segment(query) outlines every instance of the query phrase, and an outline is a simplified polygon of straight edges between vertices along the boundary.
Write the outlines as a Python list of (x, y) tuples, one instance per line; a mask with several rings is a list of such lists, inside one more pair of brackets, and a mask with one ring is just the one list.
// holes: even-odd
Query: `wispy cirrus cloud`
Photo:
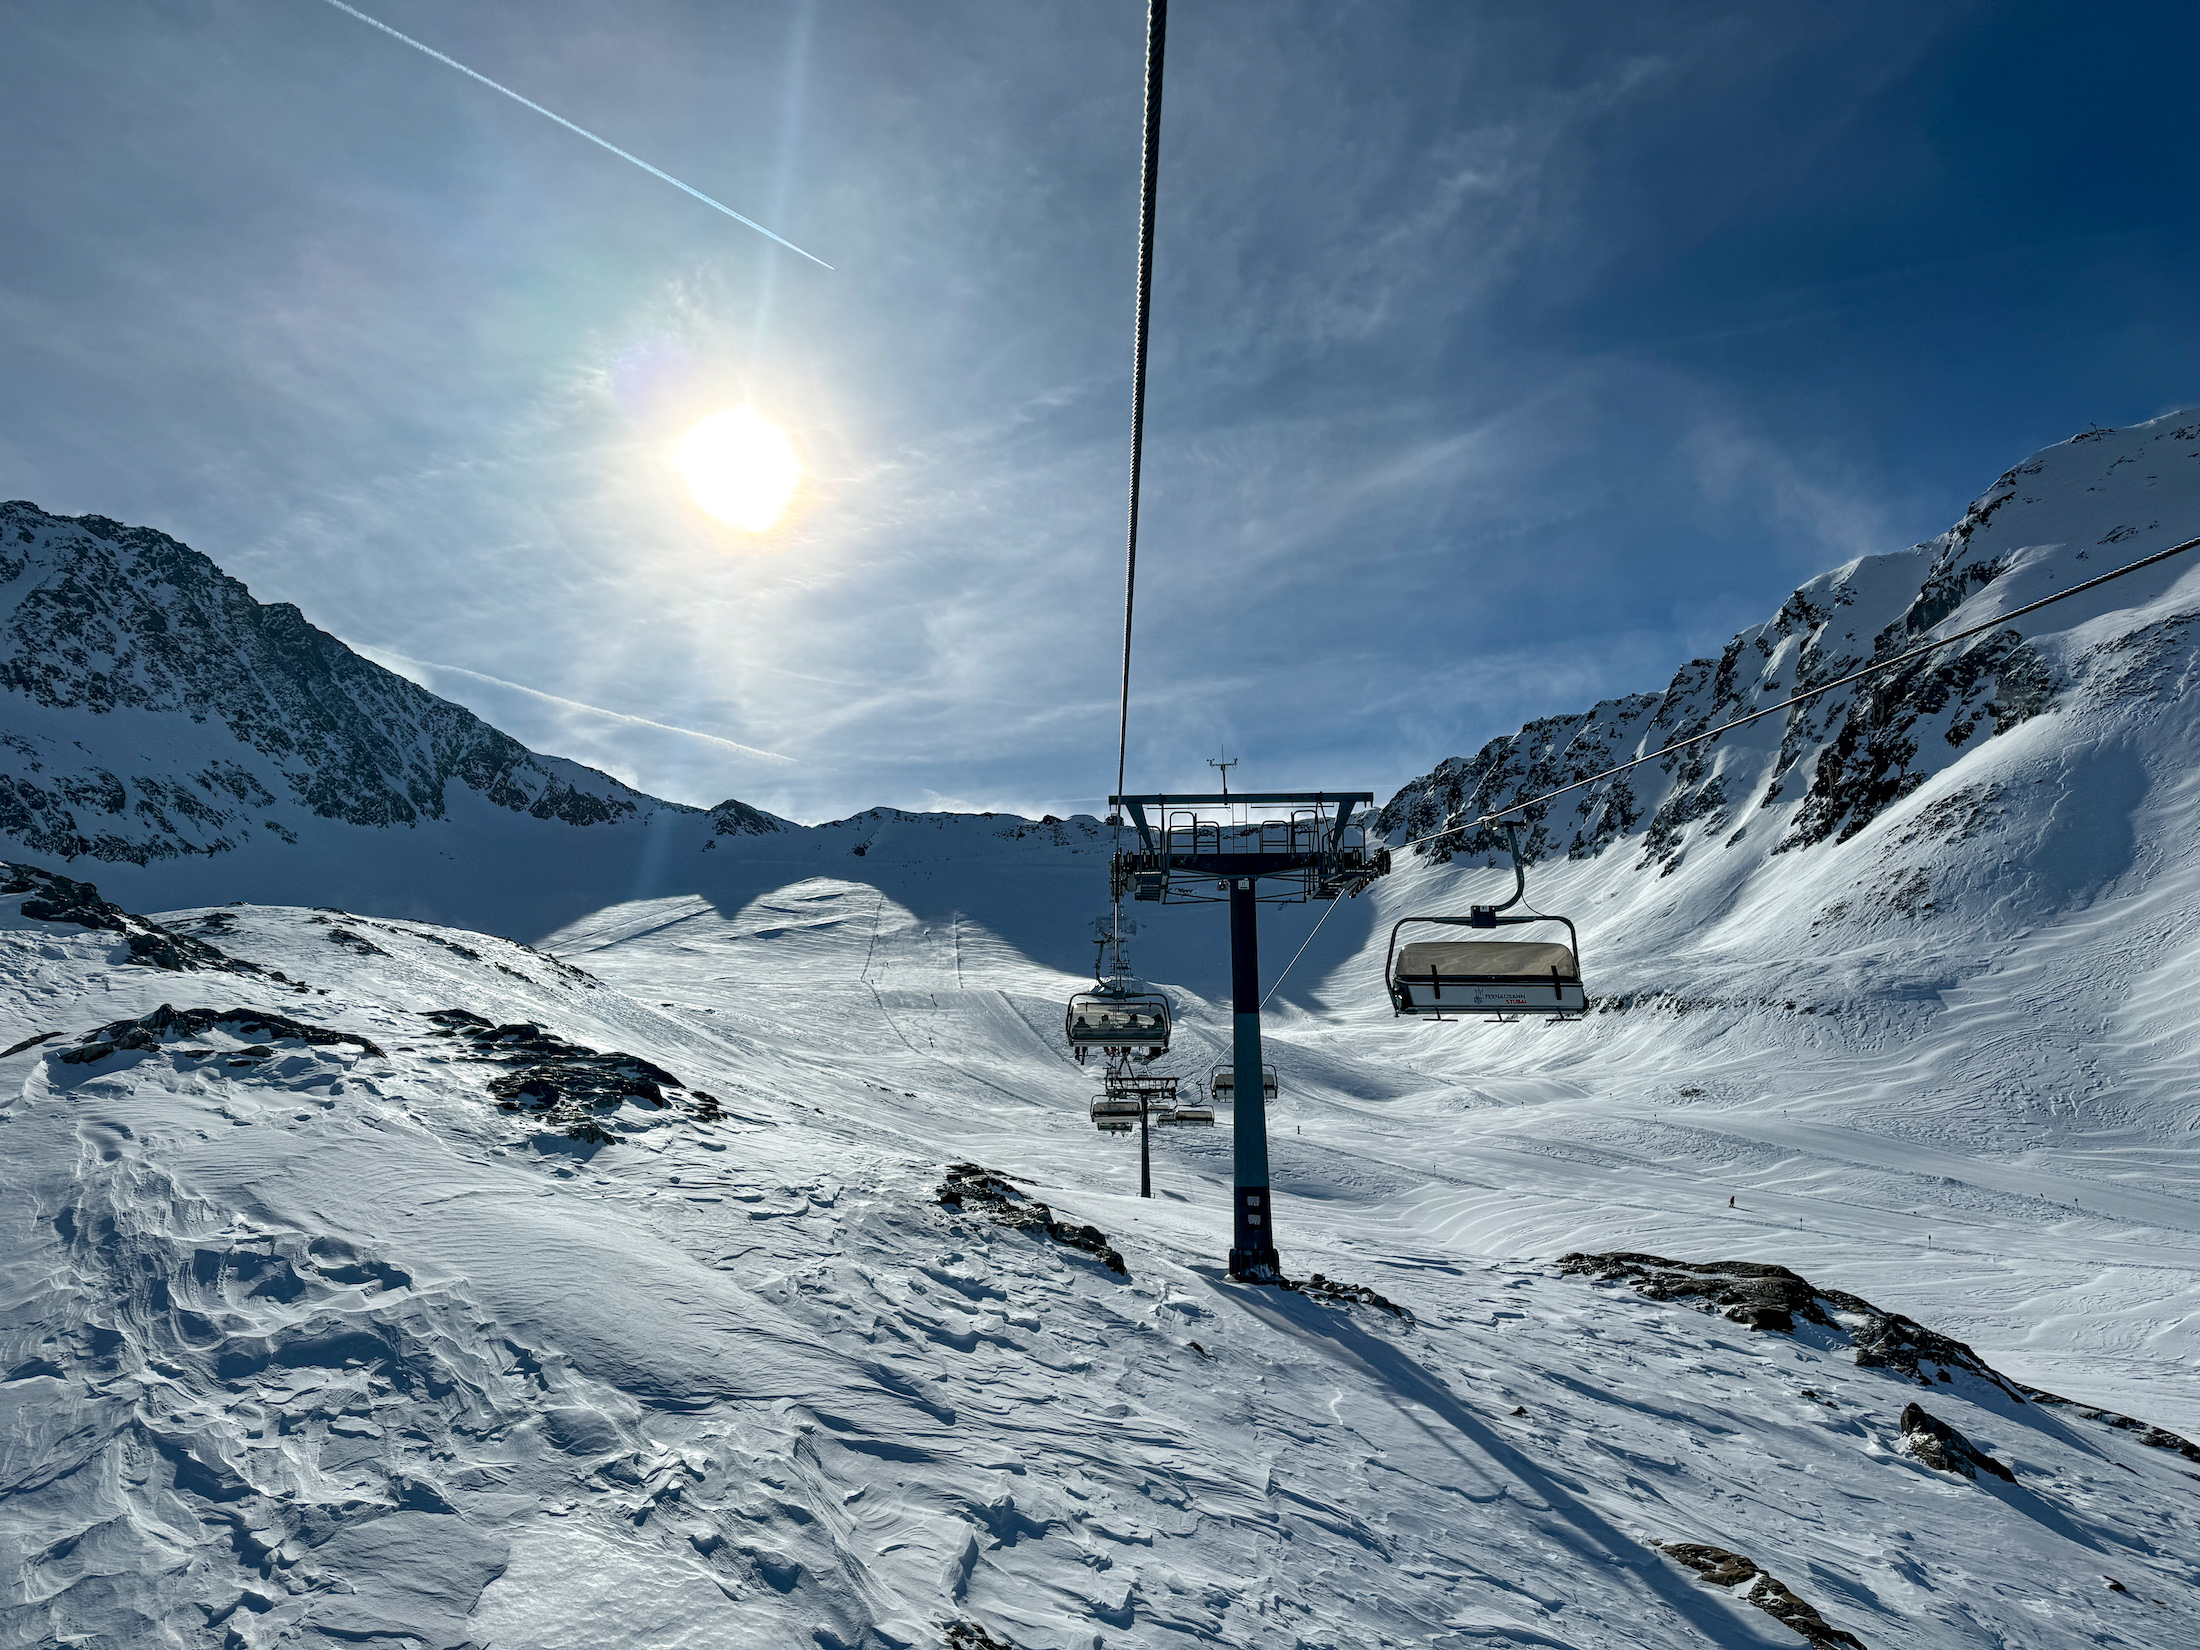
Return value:
[[(1113, 778), (1142, 26), (1136, 7), (844, 4), (740, 7), (648, 0), (611, 20), (586, 0), (457, 8), (388, 0), (364, 8), (765, 221), (839, 265), (830, 275), (717, 219), (531, 114), (393, 49), (328, 7), (147, 10), (119, 37), (79, 5), (18, 6), (0, 200), (39, 231), (0, 273), (0, 491), (158, 526), (528, 740), (686, 802), (741, 797), (805, 819), (945, 797), (1056, 812), (1094, 805)], [(2176, 133), (2116, 140), (2123, 168), (2068, 204), (2039, 183), (2012, 212), (1999, 149), (2035, 154), (2064, 106), (2138, 123), (2144, 100), (1985, 96), (1977, 62), (2014, 86), (2028, 62), (1970, 0), (1796, 11), (1732, 2), (1525, 7), (1484, 0), (1341, 9), (1309, 0), (1218, 0), (1172, 18), (1131, 762), (1143, 784), (1200, 784), (1219, 740), (1273, 781), (1391, 785), (1528, 718), (1655, 686), (1825, 563), (1927, 537), (2012, 458), (2090, 418), (2157, 410), (2200, 336), (2191, 257), (2130, 264), (2170, 197)], [(793, 521), (765, 542), (728, 535), (685, 498), (669, 454), (694, 419), (748, 401), (791, 431), (811, 473)], [(2094, 310), (2169, 328), (2140, 350)]]

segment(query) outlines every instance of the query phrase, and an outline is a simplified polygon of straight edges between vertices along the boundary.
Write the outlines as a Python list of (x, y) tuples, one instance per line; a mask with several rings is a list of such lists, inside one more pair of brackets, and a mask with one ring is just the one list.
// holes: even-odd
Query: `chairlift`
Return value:
[(1165, 995), (1144, 989), (1141, 982), (1120, 978), (1073, 997), (1065, 1015), (1065, 1033), (1074, 1054), (1082, 1064), (1090, 1051), (1138, 1053), (1150, 1061), (1168, 1050), (1171, 1027), (1170, 1005)]
[(1167, 1115), (1155, 1114), (1155, 1121), (1172, 1125), (1213, 1126), (1216, 1120), (1212, 1106), (1194, 1104), (1185, 1106), (1180, 1104), (1168, 1110)]
[[(1506, 1019), (1529, 1015), (1578, 1019), (1586, 1010), (1576, 931), (1571, 919), (1537, 913), (1502, 914), (1525, 898), (1525, 871), (1519, 854), (1516, 827), (1504, 827), (1516, 882), (1514, 897), (1501, 905), (1471, 907), (1467, 916), (1407, 916), (1394, 924), (1385, 968), (1386, 986), (1396, 1014), (1443, 1018), (1453, 1015)], [(1566, 930), (1566, 941), (1434, 940), (1398, 945), (1398, 932), (1410, 923), (1483, 929), (1555, 923)]]
[[(1215, 1105), (1234, 1104), (1234, 1066), (1226, 1063), (1213, 1068), (1208, 1080), (1208, 1089)], [(1263, 1100), (1272, 1102), (1278, 1097), (1278, 1080), (1276, 1067), (1266, 1063), (1262, 1067)]]
[(1090, 1118), (1096, 1127), (1107, 1132), (1127, 1132), (1137, 1124), (1140, 1113), (1140, 1102), (1135, 1098), (1104, 1095), (1094, 1097), (1090, 1103)]

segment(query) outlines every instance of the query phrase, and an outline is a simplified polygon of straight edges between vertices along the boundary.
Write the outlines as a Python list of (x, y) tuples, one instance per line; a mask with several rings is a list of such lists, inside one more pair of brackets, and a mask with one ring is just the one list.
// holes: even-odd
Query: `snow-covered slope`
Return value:
[[(1094, 1136), (1058, 1024), (1104, 894), (1105, 834), (1091, 823), (876, 813), (814, 829), (662, 838), (548, 892), (410, 854), (440, 826), (340, 828), (391, 848), (356, 885), (243, 907), (203, 884), (155, 929), (32, 884), (0, 903), (0, 1048), (54, 1031), (0, 1064), (0, 1402), (7, 1643), (516, 1645), (2191, 1645), (2196, 1625), (2200, 1342), (2191, 960), (2200, 953), (2200, 827), (2187, 685), (2200, 574), (2173, 563), (1979, 639), (1958, 663), (1764, 724), (1543, 817), (1531, 898), (1579, 920), (1596, 1012), (1576, 1025), (1417, 1024), (1389, 1016), (1378, 971), (1392, 921), (1489, 897), (1502, 881), (1479, 840), (1422, 855), (1330, 915), (1270, 1004), (1277, 1232), (1288, 1270), (1366, 1284), (1414, 1315), (1226, 1281), (1228, 1129), (1163, 1135), (1144, 1202), (1132, 1144)], [(1528, 730), (1407, 790), (1385, 817), (1401, 844), (1469, 802), (1525, 796), (1929, 633), (1974, 623), (2195, 530), (2200, 414), (2056, 447), (2010, 474), (1941, 542), (1830, 573), (1667, 695)], [(1197, 1079), (1227, 1046), (1219, 914), (1140, 907), (1139, 965), (1180, 992), (1183, 1031), (1165, 1066)], [(473, 899), (535, 948), (418, 920), (396, 897), (417, 873), (443, 910)], [(214, 858), (64, 869), (101, 881), (242, 866), (262, 845)], [(1569, 1252), (1779, 1265), (1809, 1280), (1577, 1260)], [(1264, 916), (1270, 978), (1320, 913)]]
[[(1387, 1092), (1442, 1113), (1433, 1160), (1473, 1164), (1480, 1184), (1429, 1191), (1464, 1242), (1499, 1253), (1700, 1243), (1702, 1206), (1717, 1205), (1736, 1252), (1792, 1260), (1800, 1245), (1861, 1294), (1903, 1295), (1963, 1338), (1993, 1346), (2043, 1385), (2083, 1380), (2098, 1394), (2200, 1426), (2191, 1184), (2200, 1029), (2186, 985), (2200, 942), (2192, 622), (2200, 607), (2200, 556), (2138, 574), (1979, 639), (1959, 658), (1765, 722), (1542, 810), (1531, 899), (1577, 919), (1597, 1014), (1578, 1027), (1386, 1025), (1379, 967), (1392, 920), (1489, 898), (1504, 880), (1486, 852), (1418, 856), (1325, 930), (1287, 990), (1309, 1014), (1288, 1031), (1371, 1072), (1395, 1059)], [(1681, 672), (1665, 700), (1624, 711), (1633, 732), (1608, 737), (1626, 704), (1530, 730), (1408, 788), (1385, 813), (1401, 842), (1492, 804), (1537, 793), (1903, 645), (1927, 621), (1962, 629), (2200, 529), (2200, 417), (2187, 413), (2053, 447), (2008, 474), (1942, 540), (1815, 579), (1769, 624)]]
[[(5, 1642), (98, 1645), (1327, 1645), (1695, 1646), (1817, 1643), (1892, 1646), (2189, 1642), (2200, 1604), (2191, 1563), (2200, 1511), (2186, 1449), (2092, 1409), (2027, 1401), (1958, 1350), (1924, 1338), (1917, 1373), (1857, 1359), (1890, 1328), (1842, 1301), (1786, 1334), (1525, 1259), (1479, 1253), (1441, 1218), (1413, 1221), (1406, 1118), (1307, 1088), (1281, 1127), (1292, 1266), (1374, 1286), (1413, 1315), (1230, 1284), (1216, 1265), (1225, 1155), (1213, 1135), (1163, 1140), (1155, 1202), (1138, 1201), (1130, 1155), (1084, 1125), (1085, 1079), (1053, 1048), (1053, 1003), (1001, 948), (873, 908), (856, 971), (849, 885), (804, 883), (781, 895), (784, 945), (754, 929), (701, 945), (711, 912), (639, 911), (558, 957), (466, 932), (293, 908), (214, 908), (165, 920), (264, 972), (186, 975), (118, 965), (113, 936), (17, 917), (0, 937), (0, 1034), (65, 1033), (11, 1058), (0, 1246), (7, 1291), (0, 1533), (12, 1555)], [(1106, 1234), (1126, 1272), (1013, 1216), (1035, 1201)], [(1016, 1173), (1005, 1212), (946, 1166), (971, 1159)], [(779, 958), (769, 975), (734, 979), (708, 963), (744, 953)], [(596, 976), (614, 962), (650, 999)]]

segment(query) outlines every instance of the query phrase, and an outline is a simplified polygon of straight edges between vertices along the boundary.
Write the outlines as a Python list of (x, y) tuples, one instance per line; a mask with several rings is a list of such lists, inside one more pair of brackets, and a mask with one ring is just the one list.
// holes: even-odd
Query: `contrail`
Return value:
[(387, 658), (431, 672), (445, 671), (510, 690), (562, 707), (618, 722), (677, 734), (732, 750), (745, 756), (799, 765), (796, 759), (712, 735), (576, 701), (470, 669), (413, 658), (388, 649), (352, 644), (354, 650), (378, 663)]
[(589, 131), (427, 45), (362, 12), (341, 0), (326, 0), (332, 6), (510, 98), (666, 182), (794, 252), (830, 270), (834, 267), (769, 229)]

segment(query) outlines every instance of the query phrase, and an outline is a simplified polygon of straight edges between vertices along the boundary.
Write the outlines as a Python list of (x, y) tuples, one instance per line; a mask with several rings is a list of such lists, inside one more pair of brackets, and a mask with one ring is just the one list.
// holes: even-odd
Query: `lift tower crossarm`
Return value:
[(1156, 851), (1155, 831), (1145, 812), (1149, 805), (1165, 816), (1169, 806), (1336, 806), (1337, 814), (1331, 833), (1331, 848), (1341, 845), (1344, 830), (1350, 823), (1354, 804), (1373, 805), (1373, 793), (1280, 792), (1256, 793), (1207, 793), (1161, 794), (1133, 797), (1112, 795), (1108, 800), (1110, 808), (1127, 808), (1144, 850)]
[[(1194, 793), (1110, 797), (1110, 805), (1131, 820), (1135, 846), (1119, 848), (1112, 858), (1111, 885), (1114, 897), (1171, 903), (1206, 902), (1227, 896), (1231, 879), (1273, 879), (1286, 887), (1254, 894), (1261, 901), (1289, 903), (1355, 893), (1389, 869), (1389, 850), (1348, 840), (1356, 813), (1373, 802), (1372, 792), (1306, 792)], [(1291, 809), (1290, 818), (1231, 823), (1177, 811), (1225, 807), (1236, 809)]]

